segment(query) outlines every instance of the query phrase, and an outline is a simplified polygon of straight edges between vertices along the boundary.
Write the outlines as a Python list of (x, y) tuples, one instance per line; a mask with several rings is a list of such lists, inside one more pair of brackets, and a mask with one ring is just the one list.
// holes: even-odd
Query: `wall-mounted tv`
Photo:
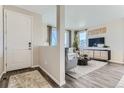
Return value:
[(92, 38), (88, 39), (88, 46), (91, 47), (97, 47), (97, 44), (105, 44), (105, 38), (103, 37), (99, 37), (101, 38)]

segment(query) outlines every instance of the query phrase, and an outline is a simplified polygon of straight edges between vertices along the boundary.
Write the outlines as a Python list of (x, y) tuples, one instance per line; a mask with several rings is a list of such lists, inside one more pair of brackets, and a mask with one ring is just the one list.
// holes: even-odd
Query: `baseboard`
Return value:
[(49, 73), (43, 68), (40, 66), (41, 71), (42, 70), (49, 76), (59, 85), (60, 85), (59, 81), (57, 80)]
[(56, 85), (57, 84), (60, 86), (64, 85), (66, 82), (64, 81), (60, 83), (59, 81), (55, 79), (52, 75), (39, 65), (33, 65), (35, 66), (31, 66), (33, 67), (31, 68), (38, 67), (42, 70), (50, 77), (51, 77), (51, 78), (55, 83), (56, 81)]
[(124, 64), (124, 62), (117, 61), (113, 60), (109, 60), (110, 63), (122, 64)]
[(39, 67), (41, 66), (38, 65), (33, 65), (32, 68)]

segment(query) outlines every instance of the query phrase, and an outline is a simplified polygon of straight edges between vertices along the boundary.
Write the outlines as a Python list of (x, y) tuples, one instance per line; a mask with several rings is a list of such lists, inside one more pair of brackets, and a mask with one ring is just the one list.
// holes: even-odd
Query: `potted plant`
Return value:
[(79, 50), (78, 45), (79, 47), (79, 41), (77, 36), (76, 34), (74, 38), (73, 47), (77, 50)]

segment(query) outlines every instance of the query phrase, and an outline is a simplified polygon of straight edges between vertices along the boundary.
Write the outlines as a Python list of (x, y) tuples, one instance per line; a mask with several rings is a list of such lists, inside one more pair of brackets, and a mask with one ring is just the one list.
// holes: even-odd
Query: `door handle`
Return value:
[(31, 42), (28, 43), (29, 47), (31, 47)]
[(31, 50), (31, 42), (29, 42), (28, 45), (29, 48), (27, 49)]

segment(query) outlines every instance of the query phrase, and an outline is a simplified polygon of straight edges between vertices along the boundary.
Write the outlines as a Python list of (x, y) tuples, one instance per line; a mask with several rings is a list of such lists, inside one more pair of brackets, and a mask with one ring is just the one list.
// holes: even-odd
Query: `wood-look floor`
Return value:
[(124, 75), (124, 65), (117, 64), (111, 63), (108, 64), (101, 68), (88, 74), (83, 76), (78, 79), (74, 79), (66, 75), (66, 84), (63, 86), (61, 87), (66, 88), (115, 88), (118, 83), (123, 75)]
[[(69, 77), (70, 76), (66, 75), (66, 84), (61, 87), (64, 88), (113, 88), (117, 85), (121, 78), (124, 74), (124, 65), (117, 64), (111, 63), (110, 63), (106, 65), (105, 66), (90, 73), (79, 78), (80, 79), (76, 79)], [(57, 87), (57, 88), (59, 87), (54, 81), (50, 79), (50, 77), (43, 72), (40, 68), (36, 68), (32, 69), (33, 68), (29, 68), (27, 69), (16, 71), (8, 72), (5, 76), (5, 80), (3, 75), (3, 79), (4, 80), (0, 81), (0, 87), (2, 88), (6, 88), (8, 85), (9, 77), (12, 75), (25, 72), (27, 71), (38, 70), (45, 78), (54, 88)]]

